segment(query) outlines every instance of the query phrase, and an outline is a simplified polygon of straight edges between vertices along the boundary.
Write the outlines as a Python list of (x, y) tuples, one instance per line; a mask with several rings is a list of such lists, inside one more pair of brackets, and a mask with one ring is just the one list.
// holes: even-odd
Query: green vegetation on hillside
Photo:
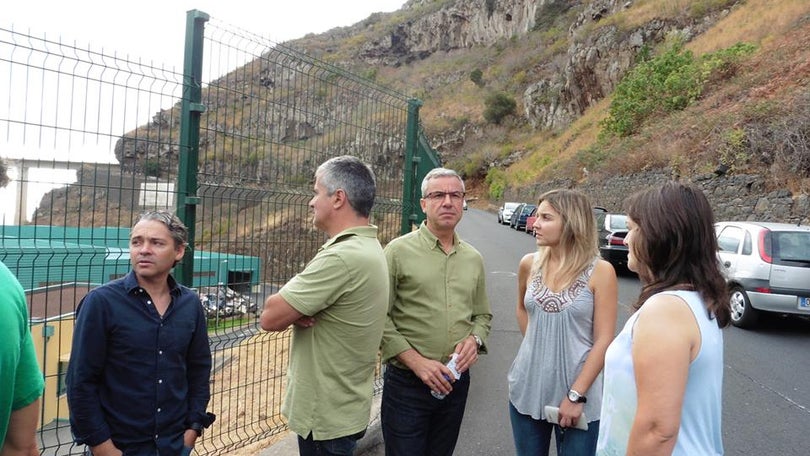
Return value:
[(675, 40), (659, 55), (651, 58), (649, 52), (642, 53), (641, 62), (623, 79), (614, 92), (608, 116), (601, 124), (605, 132), (615, 134), (622, 137), (637, 133), (644, 122), (654, 115), (669, 113), (683, 109), (697, 101), (703, 92), (705, 85), (711, 80), (717, 82), (734, 75), (742, 57), (752, 54), (756, 47), (746, 43), (739, 43), (729, 48), (705, 55), (697, 60), (691, 51), (683, 48), (682, 40)]

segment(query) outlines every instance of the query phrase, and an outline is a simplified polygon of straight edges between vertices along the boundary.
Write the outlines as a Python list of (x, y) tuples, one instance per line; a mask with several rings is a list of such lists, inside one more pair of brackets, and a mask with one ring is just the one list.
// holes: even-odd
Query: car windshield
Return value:
[(627, 230), (627, 219), (626, 215), (615, 214), (610, 217), (610, 230)]

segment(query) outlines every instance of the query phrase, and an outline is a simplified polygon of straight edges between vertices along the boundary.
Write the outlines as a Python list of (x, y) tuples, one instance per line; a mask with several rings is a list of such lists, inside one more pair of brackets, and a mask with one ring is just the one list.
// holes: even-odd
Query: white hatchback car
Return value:
[(522, 203), (514, 202), (506, 202), (499, 208), (498, 215), (498, 224), (509, 224), (513, 211)]
[(762, 311), (786, 314), (810, 315), (810, 226), (779, 223), (751, 222), (721, 222), (714, 224), (719, 246), (719, 255), (730, 290), (731, 313), (732, 323), (736, 326), (746, 328), (754, 327)]

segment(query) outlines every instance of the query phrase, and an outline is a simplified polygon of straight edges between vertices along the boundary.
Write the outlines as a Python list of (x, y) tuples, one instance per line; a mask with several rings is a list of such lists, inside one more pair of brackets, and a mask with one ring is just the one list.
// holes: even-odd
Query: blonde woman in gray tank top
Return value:
[[(602, 387), (601, 373), (606, 349), (614, 337), (618, 296), (616, 275), (612, 265), (598, 257), (597, 231), (590, 201), (584, 194), (573, 190), (559, 189), (540, 195), (534, 228), (539, 251), (525, 255), (519, 264), (518, 285), (517, 321), (524, 338), (508, 374), (510, 416), (517, 455), (548, 455), (551, 435), (555, 435), (558, 455), (585, 456), (594, 454), (598, 435)], [(546, 406), (557, 408), (557, 424), (553, 423), (553, 411)], [(578, 429), (586, 424), (587, 430)]]

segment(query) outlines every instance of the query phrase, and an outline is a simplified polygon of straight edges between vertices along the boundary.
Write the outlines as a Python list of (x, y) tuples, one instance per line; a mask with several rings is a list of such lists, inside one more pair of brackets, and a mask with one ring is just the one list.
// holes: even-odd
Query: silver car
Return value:
[(522, 203), (514, 202), (506, 202), (499, 208), (498, 215), (498, 224), (506, 224), (510, 223), (510, 219), (514, 210)]
[(787, 314), (810, 315), (810, 227), (792, 224), (756, 222), (722, 222), (714, 224), (719, 246), (719, 255), (730, 290), (731, 312), (732, 323), (736, 326), (746, 328), (753, 327), (763, 312)]

